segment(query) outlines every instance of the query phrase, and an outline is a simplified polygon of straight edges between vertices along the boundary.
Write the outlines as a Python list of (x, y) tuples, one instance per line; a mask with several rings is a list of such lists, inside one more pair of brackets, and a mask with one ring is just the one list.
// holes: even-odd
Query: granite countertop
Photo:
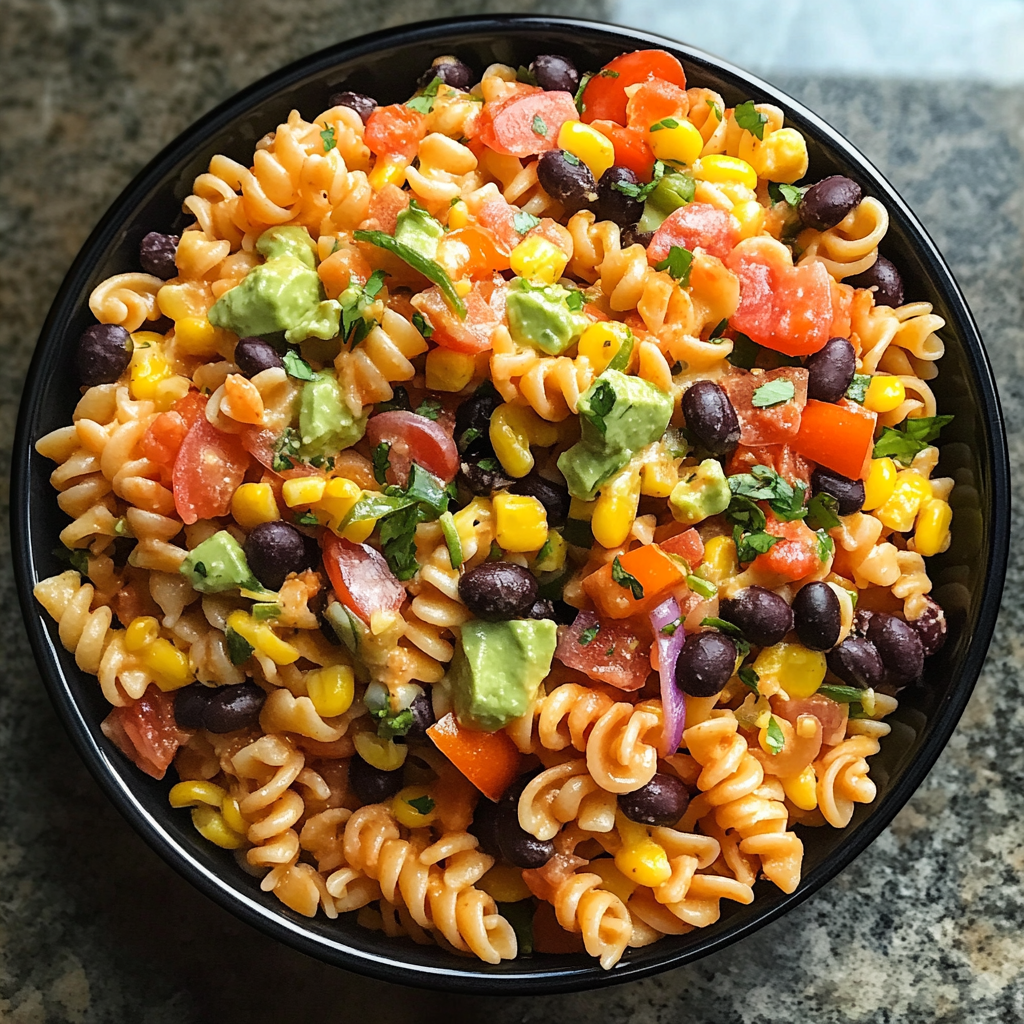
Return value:
[[(0, 598), (12, 632), (0, 647), (0, 1019), (11, 1024), (226, 1022), (312, 1024), (338, 1019), (407, 1022), (565, 1022), (590, 1019), (616, 1024), (660, 1024), (682, 1019), (720, 1024), (803, 1021), (819, 1024), (1024, 1021), (1024, 713), (1014, 691), (1024, 663), (1024, 609), (1008, 598), (985, 670), (956, 734), (923, 786), (883, 836), (837, 879), (784, 919), (711, 958), (649, 980), (591, 994), (498, 1000), (437, 995), (383, 985), (326, 967), (271, 941), (208, 902), (152, 854), (106, 800), (74, 753), (43, 692), (21, 623), (7, 555), (0, 561)], [(330, 41), (419, 18), (487, 11), (546, 11), (602, 18), (603, 3), (385, 1), (366, 8), (337, 0), (250, 0), (143, 5), (124, 0), (7, 0), (0, 30), (0, 353), (0, 423), (10, 439), (33, 342), (64, 271), (103, 210), (147, 159), (205, 110), (262, 74)], [(955, 82), (915, 82), (774, 78), (837, 127), (881, 167), (923, 220), (954, 269), (981, 326), (1001, 388), (1015, 473), (1024, 452), (1024, 123), (1024, 94)], [(1011, 555), (1006, 593), (1020, 585), (1024, 548), (1018, 540)], [(11, 462), (6, 447), (0, 455), (5, 483)], [(2, 551), (8, 552), (5, 496)]]

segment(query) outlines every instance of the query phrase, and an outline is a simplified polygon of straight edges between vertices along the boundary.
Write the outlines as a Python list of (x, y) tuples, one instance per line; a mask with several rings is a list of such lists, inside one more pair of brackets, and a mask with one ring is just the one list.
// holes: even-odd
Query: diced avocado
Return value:
[(321, 301), (300, 324), (286, 331), (284, 339), (291, 344), (297, 344), (312, 338), (329, 340), (337, 337), (340, 331), (341, 315), (342, 308), (340, 302), (334, 299)]
[(671, 173), (662, 177), (645, 202), (644, 212), (638, 225), (638, 230), (643, 232), (656, 231), (671, 213), (692, 201), (695, 194), (695, 184), (693, 176), (688, 173)]
[(328, 371), (321, 371), (303, 386), (299, 406), (299, 430), (301, 441), (300, 453), (307, 460), (317, 455), (331, 455), (358, 442), (364, 434), (367, 416), (355, 417), (345, 401), (340, 387), (334, 375)]
[(307, 319), (317, 308), (321, 300), (320, 280), (316, 272), (296, 256), (285, 253), (273, 257), (249, 271), (240, 283), (223, 294), (211, 308), (208, 315), (212, 325), (232, 331), (240, 337), (267, 335), (294, 328)]
[(256, 244), (257, 251), (268, 260), (284, 255), (293, 256), (310, 269), (316, 269), (317, 264), (316, 253), (316, 244), (310, 236), (307, 229), (299, 226), (286, 225), (271, 227), (261, 234)]
[(586, 318), (572, 312), (565, 301), (573, 293), (559, 285), (536, 286), (521, 277), (510, 282), (506, 296), (506, 304), (510, 334), (517, 343), (531, 346), (551, 355), (560, 355), (576, 341), (587, 325)]
[(669, 500), (674, 518), (683, 524), (694, 525), (711, 516), (724, 512), (731, 501), (731, 490), (721, 465), (717, 460), (709, 458), (700, 463), (698, 467), (681, 469), (681, 479), (672, 490)]
[(417, 204), (412, 203), (398, 214), (394, 236), (396, 240), (410, 247), (429, 259), (435, 259), (439, 241), (444, 236), (444, 229), (440, 222), (434, 218), (424, 209)]
[(191, 550), (179, 568), (195, 590), (202, 593), (215, 593), (237, 588), (262, 589), (249, 567), (242, 548), (231, 534), (224, 530), (214, 534)]
[(557, 464), (566, 480), (570, 494), (582, 500), (592, 500), (601, 484), (626, 464), (635, 452), (661, 437), (667, 428), (673, 409), (672, 397), (644, 379), (609, 369), (602, 373), (578, 400), (582, 439), (561, 455)]
[(457, 717), (464, 726), (492, 733), (526, 713), (550, 667), (557, 643), (557, 627), (555, 622), (546, 619), (491, 622), (473, 619), (461, 626), (461, 637), (447, 675)]

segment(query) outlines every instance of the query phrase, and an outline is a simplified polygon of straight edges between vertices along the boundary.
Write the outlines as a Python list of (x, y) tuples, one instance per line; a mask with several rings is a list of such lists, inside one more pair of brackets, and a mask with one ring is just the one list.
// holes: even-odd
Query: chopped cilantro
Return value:
[(272, 467), (274, 471), (279, 473), (294, 468), (298, 456), (301, 439), (296, 429), (288, 426), (282, 433), (276, 444)]
[(526, 234), (540, 223), (540, 219), (526, 211), (520, 210), (515, 214), (513, 218), (515, 230), (521, 235)]
[(296, 515), (295, 522), (299, 525), (314, 527), (320, 525), (316, 515), (311, 511), (306, 511)]
[(434, 331), (432, 326), (421, 313), (417, 311), (413, 314), (412, 321), (413, 325), (425, 339), (429, 339), (433, 335)]
[(686, 576), (686, 582), (689, 589), (706, 600), (712, 599), (717, 594), (717, 588), (715, 584), (696, 575), (691, 574)]
[(671, 117), (667, 117), (650, 126), (649, 132), (653, 133), (665, 129), (674, 129), (679, 127), (680, 125), (679, 121)]
[(701, 621), (700, 625), (715, 629), (732, 637), (742, 637), (742, 631), (734, 624), (718, 617), (706, 617)]
[(769, 197), (774, 205), (784, 202), (794, 208), (798, 206), (803, 196), (805, 189), (789, 184), (770, 182), (768, 186), (768, 191)]
[(791, 380), (779, 378), (769, 381), (754, 390), (750, 403), (756, 408), (769, 408), (792, 400), (795, 396), (795, 385)]
[(575, 312), (581, 311), (585, 303), (585, 298), (582, 292), (574, 289), (570, 291), (569, 295), (565, 299), (566, 304), (570, 311)]
[(389, 455), (391, 446), (390, 442), (382, 441), (373, 448), (372, 453), (372, 464), (374, 477), (377, 482), (383, 486), (386, 482), (386, 474), (391, 465)]
[(758, 687), (759, 679), (759, 675), (753, 667), (749, 665), (742, 665), (737, 674), (741, 682), (756, 694), (760, 695)]
[(297, 351), (293, 349), (289, 349), (283, 356), (283, 361), (287, 374), (298, 380), (310, 381), (315, 379), (315, 374), (310, 365), (301, 357)]
[(610, 68), (605, 68), (598, 73), (598, 77), (616, 79), (620, 77), (620, 73)]
[(693, 256), (692, 252), (683, 247), (672, 245), (669, 250), (668, 257), (654, 265), (657, 271), (666, 271), (684, 288), (688, 286)]
[(520, 65), (517, 71), (516, 80), (522, 83), (534, 86), (539, 85), (535, 74), (528, 66)]
[(763, 531), (755, 531), (745, 534), (738, 526), (734, 528), (734, 537), (737, 547), (737, 558), (742, 563), (752, 562), (758, 555), (767, 553), (781, 538)]
[(478, 461), (478, 466), (482, 469), (488, 472), (497, 472), (502, 468), (496, 458), (485, 458)]
[(600, 628), (599, 624), (594, 624), (583, 630), (580, 634), (577, 642), (582, 646), (587, 646), (594, 640), (598, 633)]
[(597, 385), (591, 397), (590, 404), (593, 424), (602, 435), (606, 433), (607, 427), (603, 418), (611, 411), (615, 404), (616, 398), (614, 389), (608, 381), (602, 380)]
[(431, 813), (435, 807), (435, 803), (433, 799), (426, 795), (406, 800), (406, 803), (421, 815), (425, 816)]
[(873, 458), (891, 457), (908, 466), (915, 456), (937, 438), (941, 429), (954, 419), (952, 415), (939, 415), (941, 416), (915, 418), (906, 420), (903, 429), (884, 427), (881, 436), (874, 446)]
[(564, 161), (573, 166), (580, 166), (580, 159), (574, 154), (567, 151), (563, 151), (562, 156)]
[(368, 335), (376, 321), (365, 315), (383, 286), (386, 272), (382, 270), (376, 270), (362, 287), (351, 285), (339, 298), (342, 307), (341, 328), (341, 335), (353, 349)]
[(418, 505), (410, 505), (388, 516), (380, 523), (380, 535), (382, 551), (389, 566), (398, 580), (403, 581), (411, 579), (419, 569), (419, 564), (416, 559), (415, 538), (416, 527), (426, 519), (426, 515)]
[(433, 421), (436, 421), (443, 410), (443, 407), (440, 401), (432, 397), (428, 397), (413, 411), (418, 415)]
[(613, 559), (612, 566), (612, 580), (621, 587), (630, 590), (635, 600), (642, 600), (644, 596), (644, 590), (642, 585), (638, 579), (624, 570), (622, 567), (618, 555)]
[(767, 728), (766, 739), (766, 744), (771, 754), (774, 755), (781, 753), (785, 745), (785, 738), (780, 726), (774, 716), (770, 716)]
[(459, 448), (464, 451), (476, 440), (482, 436), (482, 432), (479, 428), (471, 427), (464, 431), (459, 440)]
[(661, 161), (655, 161), (652, 179), (649, 183), (642, 185), (625, 182), (614, 182), (611, 187), (625, 195), (640, 202), (644, 202), (658, 185), (665, 172), (665, 164)]
[(823, 492), (819, 492), (809, 501), (807, 509), (807, 520), (813, 529), (820, 529), (829, 530), (841, 524), (837, 513), (838, 507), (838, 501), (833, 495)]
[(370, 713), (377, 721), (377, 734), (380, 739), (391, 739), (406, 735), (415, 723), (415, 717), (410, 709), (405, 709), (394, 713), (389, 709), (381, 709)]
[(748, 370), (754, 367), (761, 348), (747, 336), (737, 332), (733, 341), (733, 348), (731, 352), (726, 358), (728, 362), (737, 367)]
[(845, 393), (845, 397), (860, 404), (864, 403), (867, 391), (872, 379), (870, 375), (862, 374), (855, 374), (850, 384)]
[(335, 136), (335, 130), (333, 126), (329, 126), (320, 132), (320, 136), (322, 140), (324, 152), (325, 154), (336, 148), (337, 144)]
[(539, 563), (543, 562), (546, 558), (550, 557), (554, 549), (554, 534), (550, 533), (544, 544), (538, 551), (535, 562)]
[(763, 514), (753, 502), (766, 500), (779, 520), (786, 521), (805, 518), (806, 510), (803, 505), (805, 489), (801, 483), (793, 487), (771, 467), (756, 465), (746, 474), (737, 474), (727, 478), (734, 497), (726, 513), (731, 522), (752, 530), (763, 530), (766, 522)]
[(579, 86), (574, 98), (574, 102), (581, 115), (585, 109), (585, 104), (582, 103), (582, 98), (587, 86), (595, 74), (591, 72), (587, 72), (581, 77)]
[(816, 531), (818, 557), (820, 562), (826, 562), (834, 550), (834, 541), (825, 530), (820, 529)]
[(533, 132), (537, 135), (543, 137), (547, 137), (548, 133), (548, 127), (540, 114), (535, 114), (531, 126)]
[(723, 118), (722, 109), (716, 101), (707, 98), (706, 103), (713, 113), (717, 120), (721, 121)]
[(763, 141), (764, 135), (764, 128), (768, 120), (767, 116), (756, 110), (753, 100), (749, 100), (734, 107), (734, 117), (738, 126), (754, 135), (757, 139)]
[(254, 647), (243, 637), (229, 626), (225, 633), (227, 647), (230, 660), (234, 666), (241, 665), (250, 658), (254, 651)]
[(442, 79), (436, 75), (429, 85), (418, 95), (405, 103), (408, 108), (422, 114), (429, 114), (432, 110), (438, 93), (439, 87), (443, 84)]

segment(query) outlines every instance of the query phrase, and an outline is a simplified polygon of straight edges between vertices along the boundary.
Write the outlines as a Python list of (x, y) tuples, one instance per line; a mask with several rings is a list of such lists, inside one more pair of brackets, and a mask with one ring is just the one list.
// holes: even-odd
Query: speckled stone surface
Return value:
[[(999, 631), (979, 687), (949, 747), (917, 795), (885, 834), (839, 878), (783, 920), (712, 958), (651, 980), (591, 994), (539, 999), (454, 998), (391, 987), (326, 968), (265, 938), (206, 901), (152, 854), (106, 801), (77, 758), (49, 706), (20, 625), (5, 538), (0, 549), (0, 597), (9, 627), (0, 654), (0, 1020), (12, 1024), (225, 1022), (311, 1024), (330, 1021), (571, 1022), (666, 1024), (670, 1022), (856, 1024), (875, 1022), (1003, 1024), (1024, 1019), (1024, 716), (1019, 697), (1024, 611), (1018, 599), (1024, 550), (1015, 544)], [(181, 0), (141, 6), (123, 0), (3, 0), (0, 13), (0, 436), (11, 438), (23, 376), (45, 311), (69, 262), (106, 206), (145, 160), (201, 113), (259, 75), (331, 41), (422, 17), (490, 10), (553, 11), (602, 17), (600, 3), (433, 2), (362, 5), (323, 0)], [(778, 80), (834, 124), (881, 166), (924, 221), (953, 266), (980, 323), (997, 372), (1008, 421), (1014, 472), (1020, 472), (1024, 448), (1024, 96), (957, 84)], [(7, 480), (10, 453), (4, 449), (0, 469)]]

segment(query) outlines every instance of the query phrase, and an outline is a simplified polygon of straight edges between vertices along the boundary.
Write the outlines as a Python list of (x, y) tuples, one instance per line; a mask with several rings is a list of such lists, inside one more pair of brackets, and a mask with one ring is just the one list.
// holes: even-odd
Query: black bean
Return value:
[(331, 96), (329, 102), (331, 106), (344, 106), (356, 111), (365, 125), (377, 107), (376, 101), (371, 97), (367, 95), (350, 91), (344, 91)]
[(861, 274), (844, 279), (844, 283), (857, 288), (867, 288), (876, 287), (874, 298), (875, 305), (884, 305), (895, 308), (903, 304), (904, 290), (901, 277), (894, 264), (880, 254), (873, 265)]
[(420, 78), (418, 84), (420, 88), (425, 88), (431, 84), (435, 78), (440, 78), (444, 84), (460, 90), (467, 90), (473, 82), (475, 76), (469, 66), (453, 56), (443, 56), (436, 59), (431, 66)]
[(557, 149), (545, 152), (540, 158), (537, 165), (538, 178), (542, 187), (550, 196), (563, 204), (569, 212), (575, 212), (596, 203), (598, 198), (596, 181), (588, 167), (579, 158), (563, 150)]
[(779, 595), (763, 587), (755, 585), (741, 590), (733, 598), (720, 602), (720, 617), (739, 627), (747, 640), (759, 646), (771, 646), (780, 642), (793, 627), (793, 612), (788, 603)]
[(598, 198), (597, 214), (599, 219), (612, 221), (624, 228), (634, 225), (638, 222), (644, 211), (644, 204), (620, 190), (616, 185), (636, 186), (640, 183), (637, 175), (627, 167), (613, 166), (603, 174), (597, 186)]
[(618, 796), (618, 806), (626, 817), (633, 821), (646, 825), (670, 827), (676, 824), (686, 811), (690, 797), (689, 791), (683, 782), (673, 775), (658, 773), (646, 785), (630, 793)]
[(579, 85), (579, 73), (572, 61), (561, 55), (540, 55), (535, 58), (530, 67), (536, 78), (538, 86), (542, 89), (548, 91), (564, 91), (575, 94)]
[(489, 423), (494, 412), (503, 400), (494, 387), (488, 383), (482, 385), (458, 406), (455, 417), (455, 437), (460, 453), (467, 456), (485, 452), (494, 455), (489, 439)]
[(803, 224), (820, 231), (828, 230), (840, 222), (860, 203), (862, 196), (861, 187), (852, 179), (839, 175), (835, 175), (824, 178), (809, 188), (804, 194), (798, 207), (798, 213)]
[(553, 600), (552, 603), (554, 611), (553, 619), (560, 625), (571, 625), (580, 611), (572, 606), (561, 600)]
[(504, 621), (525, 616), (536, 600), (538, 587), (536, 579), (527, 569), (510, 562), (496, 561), (484, 563), (464, 573), (459, 582), (459, 594), (469, 610), (479, 618), (489, 621)]
[(417, 737), (425, 735), (427, 729), (435, 724), (436, 720), (431, 699), (427, 693), (422, 693), (415, 698), (409, 708), (413, 718), (413, 723), (406, 735), (410, 737)]
[(299, 572), (308, 567), (308, 556), (305, 536), (293, 526), (282, 521), (260, 523), (250, 531), (244, 545), (244, 550), (249, 566), (258, 581), (271, 590), (278, 590), (290, 572)]
[(833, 496), (838, 504), (837, 513), (843, 516), (852, 514), (861, 510), (865, 499), (865, 487), (863, 481), (850, 479), (823, 467), (819, 467), (814, 470), (811, 479), (812, 494), (824, 493)]
[(76, 363), (81, 383), (88, 387), (104, 383), (112, 383), (118, 380), (129, 364), (133, 347), (131, 336), (123, 327), (107, 324), (96, 324), (87, 328), (80, 337), (76, 355)]
[(538, 868), (543, 866), (555, 852), (553, 842), (539, 840), (520, 826), (518, 816), (518, 802), (504, 797), (498, 806), (497, 831), (498, 844), (504, 859), (519, 868)]
[(203, 715), (203, 726), (212, 733), (222, 734), (257, 725), (262, 707), (266, 699), (266, 693), (252, 681), (240, 684), (221, 687), (212, 692)]
[(486, 798), (479, 800), (473, 814), (473, 818), (467, 830), (479, 840), (481, 850), (485, 853), (497, 858), (502, 856), (498, 830), (500, 815), (500, 805)]
[(530, 496), (538, 499), (547, 511), (547, 520), (549, 527), (556, 528), (564, 526), (568, 516), (570, 504), (570, 497), (566, 487), (539, 475), (535, 471), (524, 477), (519, 479), (508, 489), (514, 494)]
[(740, 435), (740, 426), (736, 412), (726, 392), (717, 384), (704, 380), (692, 385), (682, 396), (682, 409), (687, 428), (700, 444), (713, 455), (726, 455), (736, 448)]
[(888, 613), (876, 612), (872, 619), (868, 631), (868, 639), (875, 645), (887, 673), (887, 681), (900, 685), (909, 683), (919, 678), (923, 670), (924, 652), (922, 641), (916, 630), (904, 620)]
[(284, 366), (282, 358), (272, 345), (258, 337), (246, 337), (239, 340), (236, 344), (234, 352), (234, 361), (244, 377), (250, 378), (266, 369)]
[(204, 716), (210, 697), (215, 691), (199, 683), (194, 683), (176, 691), (174, 698), (174, 716), (178, 726), (184, 729), (199, 729), (204, 727)]
[(866, 637), (875, 613), (866, 609), (859, 609), (854, 612), (853, 632), (857, 635)]
[(514, 483), (513, 479), (506, 474), (494, 454), (486, 454), (461, 461), (460, 479), (473, 494), (489, 496), (492, 491), (506, 489)]
[(792, 608), (795, 631), (802, 644), (809, 649), (817, 651), (828, 651), (836, 645), (842, 629), (840, 601), (828, 583), (812, 581), (801, 588), (794, 599)]
[(808, 382), (808, 398), (825, 402), (835, 402), (842, 398), (853, 379), (856, 369), (856, 354), (852, 345), (847, 339), (835, 337), (828, 340), (822, 349), (810, 356), (805, 364), (809, 373)]
[(910, 625), (916, 630), (921, 640), (925, 657), (930, 656), (942, 648), (946, 641), (947, 633), (947, 623), (944, 611), (939, 604), (929, 597), (925, 597), (926, 607), (921, 616), (916, 619), (910, 621)]
[(384, 771), (371, 765), (356, 754), (350, 759), (348, 773), (348, 782), (355, 794), (363, 804), (381, 803), (396, 795), (403, 787), (403, 775), (401, 771)]
[(620, 243), (622, 248), (627, 248), (634, 244), (640, 244), (646, 249), (650, 244), (653, 238), (654, 232), (641, 232), (634, 226), (630, 226), (622, 229)]
[(706, 631), (688, 636), (685, 641), (676, 666), (676, 684), (683, 693), (696, 697), (708, 697), (720, 692), (734, 672), (737, 650), (733, 641), (719, 632)]
[(542, 619), (555, 620), (556, 614), (554, 604), (551, 600), (543, 599), (537, 599), (527, 613), (526, 617), (532, 619)]
[(139, 255), (140, 264), (144, 272), (151, 274), (165, 280), (173, 278), (179, 274), (175, 261), (176, 250), (181, 236), (151, 232), (144, 236), (140, 244)]
[(863, 637), (851, 635), (846, 638), (843, 643), (831, 650), (826, 657), (829, 670), (850, 686), (862, 688), (874, 688), (881, 684), (885, 675), (885, 670), (877, 650), (872, 642)]

